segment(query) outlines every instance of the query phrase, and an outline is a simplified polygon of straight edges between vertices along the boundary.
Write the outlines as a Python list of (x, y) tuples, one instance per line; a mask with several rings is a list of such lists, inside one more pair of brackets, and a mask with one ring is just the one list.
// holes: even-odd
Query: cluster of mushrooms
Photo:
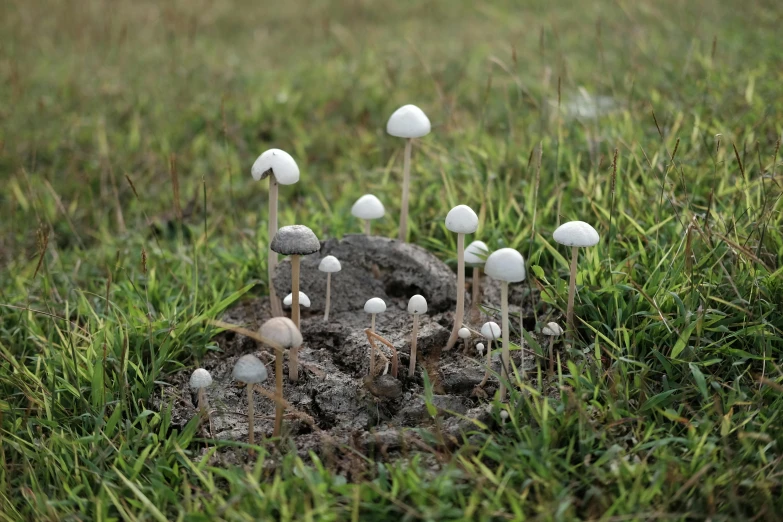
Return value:
[[(311, 229), (300, 224), (277, 228), (278, 185), (292, 185), (300, 179), (298, 164), (289, 154), (279, 149), (270, 149), (261, 154), (252, 166), (251, 173), (255, 180), (269, 179), (269, 210), (268, 231), (270, 239), (268, 255), (270, 309), (273, 317), (264, 323), (255, 338), (274, 349), (275, 379), (275, 419), (273, 436), (280, 436), (286, 403), (283, 397), (283, 357), (287, 351), (289, 359), (289, 381), (298, 381), (298, 351), (303, 342), (300, 326), (300, 306), (310, 307), (310, 298), (300, 290), (300, 258), (320, 251), (320, 241)], [(479, 334), (488, 344), (478, 343), (476, 349), (480, 358), (486, 353), (486, 372), (478, 388), (482, 388), (489, 379), (493, 341), (501, 340), (501, 373), (499, 381), (499, 401), (506, 400), (510, 357), (508, 292), (510, 284), (523, 282), (526, 276), (525, 260), (519, 252), (508, 247), (491, 252), (485, 243), (476, 240), (465, 247), (465, 235), (476, 233), (479, 223), (478, 215), (467, 205), (458, 205), (450, 210), (445, 219), (446, 228), (457, 235), (457, 295), (453, 327), (445, 349), (450, 351), (461, 338), (467, 351), (469, 338)], [(413, 105), (406, 105), (393, 112), (387, 124), (387, 134), (405, 139), (402, 198), (398, 240), (407, 241), (412, 141), (430, 133), (430, 120), (421, 109)], [(556, 242), (571, 248), (570, 278), (566, 319), (568, 331), (574, 332), (574, 304), (578, 248), (594, 246), (599, 240), (598, 232), (590, 225), (581, 221), (572, 221), (561, 225), (552, 235)], [(501, 325), (491, 321), (483, 324), (478, 333), (465, 326), (465, 266), (472, 267), (472, 299), (467, 321), (477, 325), (481, 316), (479, 305), (481, 273), (501, 282)], [(254, 444), (254, 391), (272, 395), (258, 386), (267, 379), (267, 368), (255, 355), (244, 355), (236, 362), (232, 374), (234, 380), (246, 385), (248, 406), (248, 442)], [(371, 315), (371, 326), (365, 331), (370, 344), (370, 379), (376, 375), (376, 340), (392, 349), (391, 376), (397, 378), (398, 361), (396, 348), (375, 331), (376, 315), (386, 311), (386, 303), (376, 296), (365, 303), (364, 311)], [(409, 378), (415, 375), (420, 316), (427, 313), (427, 298), (418, 294), (409, 298), (408, 311), (413, 317), (410, 344)], [(385, 216), (384, 204), (375, 195), (367, 194), (359, 198), (352, 207), (352, 214), (364, 222), (364, 234), (371, 235), (371, 221)], [(281, 302), (271, 281), (278, 262), (278, 254), (291, 257), (291, 293)], [(194, 370), (189, 385), (198, 392), (198, 409), (208, 419), (205, 389), (213, 381), (208, 371), (201, 368)], [(340, 261), (333, 256), (324, 256), (318, 267), (327, 277), (324, 320), (329, 321), (332, 276), (341, 270)], [(549, 337), (549, 373), (553, 371), (553, 343), (565, 332), (557, 323), (551, 322), (542, 328), (542, 334)], [(284, 317), (282, 304), (291, 306), (291, 318)], [(381, 373), (385, 374), (390, 370), (388, 361)]]

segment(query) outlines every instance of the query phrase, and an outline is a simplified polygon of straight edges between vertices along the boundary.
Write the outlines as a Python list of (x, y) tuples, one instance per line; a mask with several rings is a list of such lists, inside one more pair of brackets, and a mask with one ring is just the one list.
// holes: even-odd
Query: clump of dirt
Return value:
[[(408, 428), (433, 427), (440, 442), (456, 444), (481, 423), (492, 424), (487, 402), (498, 386), (496, 375), (500, 370), (500, 355), (493, 356), (490, 377), (483, 387), (478, 387), (486, 372), (486, 357), (480, 357), (474, 345), (486, 341), (477, 336), (447, 352), (442, 351), (449, 337), (456, 294), (456, 275), (442, 262), (422, 248), (386, 238), (350, 235), (344, 239), (323, 242), (321, 252), (301, 258), (301, 290), (310, 296), (312, 307), (302, 309), (301, 328), (304, 344), (299, 353), (299, 381), (289, 381), (287, 356), (285, 363), (284, 397), (296, 411), (288, 411), (284, 423), (284, 434), (300, 454), (334, 455), (335, 448), (342, 446), (388, 458), (391, 453), (427, 446), (420, 434)], [(243, 388), (231, 379), (232, 366), (240, 356), (251, 353), (260, 358), (268, 367), (269, 379), (261, 388), (274, 393), (274, 352), (247, 337), (227, 331), (216, 338), (222, 351), (206, 357), (201, 365), (213, 375), (213, 385), (206, 391), (210, 409), (210, 425), (204, 425), (205, 436), (224, 440), (247, 441), (246, 395)], [(188, 387), (189, 371), (175, 375), (172, 386), (164, 389), (162, 404), (173, 402), (173, 424), (182, 426), (196, 414), (196, 399)], [(398, 376), (391, 376), (393, 351), (378, 341), (377, 375), (370, 379), (370, 346), (365, 329), (370, 327), (370, 316), (362, 311), (366, 299), (379, 296), (387, 303), (387, 312), (377, 315), (375, 331), (393, 345), (398, 355)], [(242, 302), (224, 315), (223, 320), (256, 331), (270, 316), (267, 297)], [(407, 312), (407, 299), (418, 292), (426, 297), (429, 305), (428, 315), (420, 317), (416, 374), (407, 378), (412, 318)], [(256, 440), (272, 434), (275, 405), (270, 398), (256, 392), (255, 405)], [(332, 275), (332, 302), (329, 322), (323, 320), (326, 275), (317, 270), (321, 257), (333, 254), (342, 263), (342, 271)], [(282, 261), (273, 280), (279, 295), (290, 293), (290, 263)], [(431, 403), (438, 411), (436, 423), (426, 405), (423, 368), (432, 384)], [(531, 371), (535, 362), (513, 351), (515, 365)], [(494, 294), (496, 285), (488, 279), (484, 280), (487, 296)], [(485, 320), (496, 320), (484, 314), (472, 328), (477, 331)], [(519, 308), (521, 293), (512, 293), (512, 304)], [(229, 460), (247, 458), (238, 452), (230, 453)]]

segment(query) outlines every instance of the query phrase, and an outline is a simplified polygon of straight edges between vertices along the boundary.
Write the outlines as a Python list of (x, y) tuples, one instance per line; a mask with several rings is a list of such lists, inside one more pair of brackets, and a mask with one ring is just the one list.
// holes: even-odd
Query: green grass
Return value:
[[(363, 0), (336, 2), (208, 2), (203, 0), (58, 2), (13, 0), (0, 4), (0, 424), (0, 520), (256, 520), (647, 519), (778, 520), (783, 508), (783, 371), (783, 219), (781, 215), (783, 104), (782, 9), (779, 2), (640, 1), (570, 2), (386, 2)], [(248, 174), (255, 156), (272, 145), (291, 152), (303, 170), (300, 184), (281, 188), (281, 223), (305, 223), (327, 238), (361, 229), (347, 209), (365, 191), (381, 195), (392, 213), (376, 230), (394, 236), (402, 145), (383, 132), (387, 115), (403, 103), (417, 103), (431, 116), (434, 132), (415, 149), (411, 239), (453, 264), (456, 239), (442, 224), (449, 207), (464, 202), (481, 214), (480, 238), (492, 247), (511, 246), (526, 254), (532, 286), (540, 287), (539, 320), (564, 307), (568, 273), (563, 250), (550, 239), (558, 223), (577, 218), (593, 223), (604, 239), (581, 257), (577, 307), (581, 336), (560, 373), (559, 397), (552, 399), (521, 381), (508, 404), (512, 419), (500, 430), (482, 430), (453, 453), (431, 441), (441, 466), (433, 471), (429, 457), (383, 466), (357, 456), (349, 474), (323, 462), (303, 463), (290, 453), (271, 471), (264, 467), (268, 452), (246, 468), (211, 466), (191, 422), (182, 432), (171, 428), (169, 413), (151, 410), (151, 401), (170, 375), (217, 349), (208, 322), (241, 299), (266, 293), (266, 189)], [(571, 107), (582, 90), (613, 101), (597, 119), (575, 118)], [(176, 218), (170, 168), (174, 160), (184, 218)], [(543, 144), (540, 176), (533, 150)]]

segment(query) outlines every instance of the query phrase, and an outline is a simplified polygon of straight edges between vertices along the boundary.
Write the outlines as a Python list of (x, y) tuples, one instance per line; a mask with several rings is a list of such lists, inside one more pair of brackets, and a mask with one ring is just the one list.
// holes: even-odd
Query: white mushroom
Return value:
[[(501, 337), (501, 328), (494, 322), (485, 322), (481, 329), (481, 334), (487, 341), (487, 354), (485, 375), (478, 387), (482, 387), (485, 385), (489, 378), (491, 367), (491, 363), (492, 341)], [(480, 352), (483, 356), (483, 344)]]
[(387, 121), (387, 133), (393, 136), (407, 139), (404, 154), (403, 183), (403, 188), (398, 238), (401, 241), (405, 241), (407, 235), (408, 207), (410, 184), (410, 168), (412, 140), (429, 134), (431, 127), (429, 119), (421, 109), (414, 105), (405, 105), (396, 110)]
[[(365, 313), (371, 314), (371, 331), (375, 333), (376, 315), (386, 311), (386, 304), (381, 298), (377, 298), (372, 298), (366, 301), (364, 308)], [(370, 375), (375, 376), (375, 356), (374, 349), (371, 348), (370, 363)]]
[(201, 415), (204, 416), (209, 417), (207, 409), (208, 407), (206, 397), (206, 388), (212, 384), (212, 378), (210, 373), (206, 370), (202, 368), (198, 368), (193, 372), (189, 381), (189, 384), (191, 388), (197, 391), (198, 408)]
[(297, 328), (300, 328), (299, 288), (300, 274), (300, 256), (314, 253), (320, 250), (320, 242), (311, 229), (302, 225), (293, 225), (280, 228), (272, 239), (271, 246), (273, 251), (291, 257), (292, 289), (292, 319)]
[(599, 242), (599, 236), (596, 230), (590, 224), (580, 221), (572, 221), (563, 224), (554, 231), (553, 235), (553, 239), (560, 244), (571, 247), (571, 257), (569, 289), (567, 311), (567, 324), (572, 337), (575, 331), (574, 318), (574, 305), (578, 248), (583, 247), (589, 247), (593, 246)]
[(371, 235), (371, 220), (382, 218), (385, 214), (385, 208), (381, 201), (375, 196), (371, 194), (365, 194), (356, 201), (352, 207), (351, 211), (352, 215), (364, 221), (364, 231), (367, 236)]
[(469, 345), (468, 340), (471, 336), (471, 333), (469, 329), (465, 327), (459, 329), (458, 333), (458, 337), (463, 340), (463, 353), (467, 355)]
[(321, 260), (318, 267), (319, 271), (327, 273), (326, 300), (324, 315), (324, 321), (328, 322), (330, 309), (331, 280), (332, 274), (341, 271), (341, 265), (338, 259), (334, 256), (328, 255)]
[(413, 327), (411, 337), (410, 359), (408, 377), (413, 377), (415, 372), (417, 349), (417, 341), (419, 322), (419, 315), (425, 314), (427, 311), (427, 301), (422, 295), (416, 294), (410, 298), (408, 305), (408, 313), (413, 315)]
[[(300, 291), (299, 294), (299, 305), (308, 308), (311, 306), (311, 302), (309, 298), (305, 293)], [(286, 306), (292, 306), (293, 302), (293, 293), (289, 293), (283, 300), (283, 304)]]
[(478, 322), (480, 318), (479, 304), (481, 300), (480, 273), (486, 258), (489, 254), (489, 250), (487, 246), (484, 242), (476, 240), (469, 244), (465, 250), (465, 265), (472, 268), (472, 279), (471, 308), (469, 318), (471, 322)]
[(303, 339), (299, 330), (291, 320), (285, 317), (278, 317), (266, 321), (259, 330), (259, 334), (270, 342), (278, 345), (271, 347), (276, 348), (275, 357), (275, 385), (276, 389), (275, 422), (273, 436), (280, 436), (281, 432), (284, 409), (283, 394), (283, 349), (289, 349), (289, 378), (295, 381), (298, 376), (297, 361), (291, 358), (291, 351), (299, 348), (303, 343)]
[(478, 352), (480, 357), (483, 356), (485, 345), (482, 343), (477, 343), (476, 348)]
[(508, 284), (524, 281), (526, 275), (523, 255), (511, 248), (503, 248), (492, 253), (487, 259), (485, 266), (485, 272), (488, 276), (501, 281), (502, 344), (503, 346), (500, 391), (500, 401), (506, 400), (506, 384), (509, 380), (508, 370), (510, 362), (509, 341), (508, 291)]
[(474, 211), (469, 207), (465, 205), (458, 205), (450, 210), (446, 218), (445, 223), (448, 230), (458, 234), (457, 247), (458, 266), (457, 269), (457, 298), (455, 318), (451, 334), (445, 348), (446, 350), (450, 350), (456, 342), (459, 330), (462, 326), (464, 315), (465, 285), (465, 255), (464, 238), (465, 234), (474, 233), (478, 227), (478, 217)]
[(555, 339), (563, 334), (563, 330), (556, 322), (550, 322), (542, 328), (542, 334), (549, 337), (549, 344), (548, 348), (549, 358), (549, 374), (552, 376), (554, 369), (553, 346)]
[(288, 185), (297, 183), (300, 176), (299, 168), (294, 159), (285, 151), (273, 148), (266, 151), (259, 156), (251, 168), (251, 175), (257, 181), (270, 177), (269, 198), (268, 240), (270, 244), (268, 250), (268, 270), (269, 288), (271, 309), (274, 316), (281, 316), (283, 312), (272, 282), (275, 268), (277, 264), (277, 254), (271, 249), (271, 242), (278, 229), (277, 215), (278, 211), (278, 185)]
[(268, 375), (266, 368), (262, 362), (256, 357), (252, 355), (244, 355), (237, 360), (233, 368), (232, 375), (233, 379), (246, 384), (248, 405), (248, 443), (254, 445), (254, 385), (265, 381)]
[(505, 424), (509, 417), (509, 415), (508, 411), (504, 410), (501, 410), (500, 415), (502, 422), (502, 424)]

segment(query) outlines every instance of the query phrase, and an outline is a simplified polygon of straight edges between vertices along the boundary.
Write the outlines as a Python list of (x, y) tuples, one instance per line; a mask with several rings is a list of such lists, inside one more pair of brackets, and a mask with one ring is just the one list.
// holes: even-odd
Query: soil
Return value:
[[(450, 336), (456, 293), (456, 277), (449, 267), (422, 248), (390, 239), (355, 235), (322, 243), (321, 251), (301, 258), (301, 290), (311, 298), (311, 308), (302, 308), (301, 329), (305, 343), (299, 352), (299, 380), (292, 383), (288, 378), (288, 359), (285, 363), (284, 397), (291, 405), (284, 420), (284, 440), (304, 458), (313, 452), (323, 458), (349, 461), (349, 467), (356, 464), (355, 452), (386, 460), (411, 451), (428, 451), (430, 440), (441, 446), (457, 446), (481, 425), (494, 425), (487, 398), (493, 396), (498, 384), (495, 376), (500, 370), (499, 353), (493, 356), (490, 378), (482, 388), (478, 387), (486, 371), (486, 357), (480, 357), (474, 345), (487, 342), (477, 335), (447, 352), (442, 350)], [(228, 331), (215, 337), (220, 349), (201, 362), (213, 377), (213, 383), (206, 391), (211, 421), (202, 425), (202, 436), (221, 440), (246, 441), (248, 431), (246, 389), (231, 379), (232, 367), (239, 357), (252, 352), (267, 365), (269, 379), (260, 386), (269, 395), (274, 392), (274, 351), (245, 336)], [(189, 371), (174, 375), (170, 386), (163, 389), (160, 406), (172, 403), (172, 423), (181, 428), (197, 413), (196, 396), (188, 387)], [(393, 352), (377, 340), (376, 375), (370, 378), (370, 346), (365, 330), (370, 327), (370, 316), (363, 311), (365, 300), (378, 296), (387, 303), (387, 312), (377, 315), (375, 331), (389, 341), (398, 352), (398, 376), (392, 377)], [(221, 320), (256, 331), (270, 317), (268, 297), (246, 300), (225, 313)], [(420, 317), (416, 374), (407, 378), (412, 318), (407, 312), (407, 299), (418, 292), (428, 300), (428, 313)], [(270, 397), (255, 392), (255, 439), (261, 441), (273, 433), (274, 405)], [(323, 316), (326, 274), (317, 271), (318, 264), (324, 255), (334, 255), (342, 263), (342, 271), (332, 275), (332, 298), (330, 320), (325, 322)], [(482, 277), (484, 309), (479, 320), (469, 326), (477, 332), (485, 320), (500, 322), (500, 317), (488, 316), (499, 304), (499, 283)], [(279, 296), (290, 293), (290, 263), (285, 259), (278, 267), (274, 281)], [(245, 450), (229, 449), (220, 451), (212, 460), (242, 462), (248, 458)], [(434, 419), (427, 408), (423, 373), (425, 368), (432, 386), (431, 401), (438, 413)], [(531, 356), (521, 360), (520, 351), (512, 352), (514, 364), (529, 371), (536, 368)], [(511, 286), (511, 312), (520, 310), (522, 291)], [(470, 306), (470, 281), (468, 277), (466, 308)]]

